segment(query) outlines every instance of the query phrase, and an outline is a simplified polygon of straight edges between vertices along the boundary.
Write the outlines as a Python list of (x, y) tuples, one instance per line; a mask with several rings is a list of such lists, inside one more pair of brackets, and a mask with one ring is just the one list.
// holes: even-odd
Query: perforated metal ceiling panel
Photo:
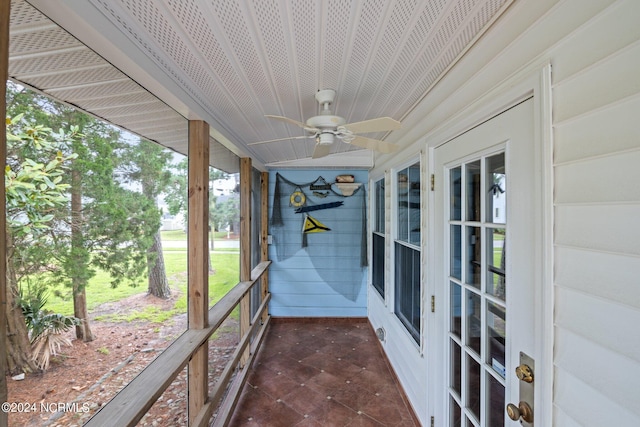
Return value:
[[(9, 77), (63, 102), (77, 107), (142, 137), (161, 144), (183, 154), (187, 154), (187, 120), (162, 101), (157, 98), (53, 22), (25, 1), (11, 0)], [(210, 140), (212, 165), (231, 173), (239, 171), (238, 157), (216, 141)]]
[[(265, 118), (265, 114), (282, 115), (302, 122), (319, 112), (314, 96), (318, 89), (331, 88), (336, 90), (335, 112), (350, 122), (385, 116), (403, 120), (446, 72), (512, 0), (149, 0), (88, 0), (100, 17), (119, 29), (123, 35), (213, 118), (219, 132), (262, 164), (271, 165), (293, 164), (312, 155), (314, 143), (312, 139), (287, 140), (260, 145), (246, 145), (257, 141), (304, 135), (304, 131), (293, 126)], [(122, 125), (131, 129), (134, 124), (132, 117), (139, 115), (145, 132), (160, 131), (147, 116), (150, 110), (164, 116), (164, 130), (169, 131), (167, 112), (136, 84), (124, 81), (127, 76), (105, 66), (104, 61), (56, 26), (27, 10), (23, 2), (14, 0), (18, 10), (12, 11), (12, 75), (67, 101), (89, 109), (99, 116), (121, 120)], [(360, 163), (352, 153), (348, 156), (359, 166), (371, 164), (370, 152), (339, 142), (332, 145), (332, 153), (360, 152), (363, 159)], [(46, 0), (71, 6), (72, 0)], [(330, 158), (316, 163), (320, 167), (332, 164)], [(33, 57), (42, 52), (53, 55), (43, 55), (36, 63)], [(63, 23), (73, 34), (73, 22)], [(384, 139), (385, 133), (367, 135)], [(36, 5), (43, 0), (30, 0)]]

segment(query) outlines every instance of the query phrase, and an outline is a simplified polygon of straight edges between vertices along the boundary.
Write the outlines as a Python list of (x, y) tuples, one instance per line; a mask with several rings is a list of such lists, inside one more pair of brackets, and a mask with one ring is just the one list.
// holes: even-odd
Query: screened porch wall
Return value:
[[(273, 241), (269, 246), (269, 257), (272, 262), (269, 272), (269, 281), (272, 298), (270, 304), (270, 315), (277, 317), (367, 317), (367, 267), (362, 265), (361, 255), (363, 250), (366, 257), (366, 235), (363, 243), (363, 203), (366, 199), (368, 172), (360, 170), (270, 170), (269, 183), (269, 233)], [(355, 182), (362, 183), (362, 188), (351, 197), (339, 197), (332, 193), (322, 197), (328, 191), (316, 191), (317, 195), (307, 187), (300, 188), (306, 197), (306, 207), (342, 201), (343, 206), (307, 212), (312, 217), (331, 230), (326, 232), (308, 233), (306, 237), (306, 247), (303, 247), (302, 233), (304, 214), (295, 214), (295, 207), (290, 202), (290, 196), (297, 188), (289, 184), (280, 186), (282, 226), (273, 226), (274, 194), (278, 180), (278, 174), (289, 182), (303, 184), (315, 181), (320, 175), (329, 183), (334, 182), (337, 175), (354, 175)], [(340, 195), (340, 190), (333, 184), (332, 189)]]

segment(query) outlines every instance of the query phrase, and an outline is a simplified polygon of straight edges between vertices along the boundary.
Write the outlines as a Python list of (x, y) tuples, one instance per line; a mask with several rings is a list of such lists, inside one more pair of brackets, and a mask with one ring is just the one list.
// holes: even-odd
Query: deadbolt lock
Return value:
[(532, 383), (533, 381), (533, 372), (531, 368), (526, 364), (522, 364), (517, 367), (516, 366), (515, 372), (518, 379), (527, 383)]
[(521, 417), (523, 421), (529, 423), (533, 423), (533, 411), (531, 407), (525, 401), (520, 401), (517, 407), (514, 403), (509, 403), (506, 408), (507, 414), (511, 420), (518, 421)]

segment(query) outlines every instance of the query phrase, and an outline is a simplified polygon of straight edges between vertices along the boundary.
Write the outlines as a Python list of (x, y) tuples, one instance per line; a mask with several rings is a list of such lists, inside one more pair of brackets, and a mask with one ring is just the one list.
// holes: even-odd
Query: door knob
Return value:
[(525, 401), (520, 401), (517, 407), (514, 403), (509, 403), (506, 408), (507, 414), (511, 420), (518, 421), (521, 417), (524, 422), (533, 423), (533, 411), (529, 405)]
[(531, 368), (526, 364), (522, 364), (517, 367), (516, 366), (515, 372), (518, 379), (527, 383), (532, 383), (533, 381), (533, 372)]

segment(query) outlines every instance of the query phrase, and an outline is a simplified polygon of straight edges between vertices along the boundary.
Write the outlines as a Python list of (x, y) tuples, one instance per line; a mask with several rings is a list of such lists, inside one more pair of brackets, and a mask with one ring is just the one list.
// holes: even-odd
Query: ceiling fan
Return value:
[(396, 130), (401, 127), (401, 123), (389, 117), (383, 117), (347, 124), (344, 118), (334, 115), (330, 108), (335, 98), (335, 91), (331, 89), (324, 89), (317, 92), (315, 97), (321, 108), (319, 115), (310, 118), (304, 123), (283, 116), (267, 115), (265, 117), (285, 122), (302, 128), (310, 134), (302, 136), (283, 138), (250, 143), (247, 145), (256, 145), (291, 139), (298, 139), (315, 138), (316, 143), (312, 158), (320, 158), (328, 155), (331, 147), (336, 138), (351, 144), (383, 153), (390, 153), (399, 148), (394, 144), (356, 134)]

